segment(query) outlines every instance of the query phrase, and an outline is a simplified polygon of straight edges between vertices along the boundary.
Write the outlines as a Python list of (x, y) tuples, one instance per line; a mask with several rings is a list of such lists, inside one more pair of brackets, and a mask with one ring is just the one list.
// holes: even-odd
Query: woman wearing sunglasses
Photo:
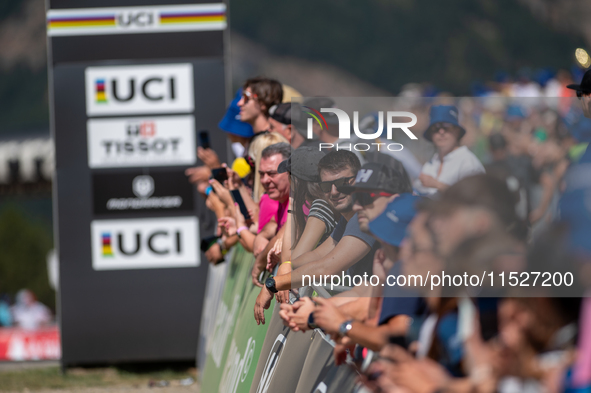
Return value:
[(476, 156), (465, 146), (460, 146), (460, 141), (466, 132), (460, 125), (458, 121), (458, 109), (454, 106), (431, 106), (430, 115), (430, 124), (424, 134), (425, 139), (434, 144), (436, 152), (430, 161), (424, 164), (419, 178), (415, 183), (415, 187), (418, 192), (425, 195), (432, 195), (445, 189), (465, 177), (486, 171)]

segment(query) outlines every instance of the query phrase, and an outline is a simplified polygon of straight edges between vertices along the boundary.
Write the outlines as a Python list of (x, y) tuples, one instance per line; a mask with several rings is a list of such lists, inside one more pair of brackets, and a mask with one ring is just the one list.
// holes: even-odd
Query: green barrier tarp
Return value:
[(245, 296), (246, 292), (253, 286), (251, 282), (251, 272), (254, 261), (254, 256), (246, 251), (238, 244), (235, 248), (232, 260), (230, 262), (229, 269), (222, 297), (216, 315), (215, 327), (212, 336), (208, 341), (206, 362), (201, 374), (201, 388), (203, 392), (216, 392), (220, 382), (230, 345)]

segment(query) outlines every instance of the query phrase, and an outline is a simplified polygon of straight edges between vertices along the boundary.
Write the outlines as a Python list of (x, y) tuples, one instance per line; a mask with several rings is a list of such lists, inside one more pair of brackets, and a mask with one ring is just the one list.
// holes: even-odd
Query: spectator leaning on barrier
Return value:
[(247, 80), (244, 85), (241, 99), (237, 103), (240, 109), (240, 119), (245, 122), (251, 125), (254, 132), (256, 134), (269, 130), (269, 110), (273, 105), (277, 105), (281, 103), (283, 98), (283, 92), (281, 84), (275, 80), (261, 77), (255, 77)]
[[(291, 262), (296, 271), (267, 280), (258, 297), (255, 306), (255, 317), (257, 323), (264, 322), (264, 309), (268, 308), (273, 295), (279, 291), (287, 290), (292, 288), (292, 278), (294, 287), (302, 287), (302, 274), (328, 274), (346, 269), (359, 261), (369, 252), (375, 242), (373, 238), (361, 240), (370, 237), (358, 229), (357, 219), (351, 220), (355, 213), (352, 210), (352, 196), (338, 192), (337, 187), (353, 182), (360, 167), (359, 161), (355, 154), (348, 151), (332, 151), (321, 159), (318, 166), (321, 182), (320, 187), (335, 210), (341, 214), (342, 218), (330, 237), (314, 250), (306, 253)], [(351, 232), (343, 236), (347, 226)], [(335, 233), (339, 240), (334, 238)], [(340, 241), (341, 237), (345, 241)]]
[[(289, 159), (281, 163), (278, 169), (279, 173), (286, 172), (290, 173), (292, 196), (290, 202), (290, 213), (286, 222), (283, 238), (277, 241), (278, 245), (273, 247), (274, 253), (269, 253), (267, 269), (271, 270), (279, 260), (283, 262), (278, 268), (276, 275), (288, 274), (292, 269), (290, 261), (313, 249), (330, 235), (336, 226), (335, 216), (339, 215), (327, 201), (319, 186), (318, 164), (325, 154), (312, 147), (301, 147), (293, 151)], [(288, 301), (288, 291), (277, 292), (276, 299), (281, 303)], [(281, 254), (280, 259), (276, 254)]]
[[(342, 340), (346, 343), (358, 344), (373, 350), (380, 350), (388, 341), (388, 337), (394, 335), (405, 335), (411, 317), (399, 313), (389, 318), (380, 316), (378, 326), (376, 319), (369, 321), (349, 315), (340, 308), (335, 307), (331, 302), (324, 299), (316, 299), (318, 306), (314, 313), (314, 323), (334, 337), (346, 337), (350, 340)], [(412, 221), (416, 212), (414, 206), (419, 198), (409, 193), (403, 193), (388, 203), (384, 211), (369, 223), (369, 229), (382, 245), (382, 249), (377, 251), (373, 274), (380, 276), (380, 282), (376, 288), (383, 288), (379, 285), (385, 284), (387, 267), (398, 261), (398, 250), (405, 236), (408, 224)], [(389, 253), (383, 252), (389, 248)]]
[(424, 164), (418, 181), (415, 186), (420, 193), (430, 195), (444, 190), (461, 179), (474, 174), (485, 172), (484, 168), (476, 156), (465, 146), (460, 146), (460, 141), (466, 132), (458, 121), (458, 111), (456, 106), (431, 106), (430, 115), (430, 124), (423, 136), (435, 145), (436, 152), (430, 161)]

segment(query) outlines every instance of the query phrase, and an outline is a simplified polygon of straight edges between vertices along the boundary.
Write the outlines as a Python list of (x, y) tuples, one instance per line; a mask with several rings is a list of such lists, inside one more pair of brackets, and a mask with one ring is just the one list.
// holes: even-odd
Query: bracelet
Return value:
[(282, 265), (288, 263), (293, 266), (291, 261), (285, 261), (280, 264)]
[(242, 226), (238, 228), (236, 232), (239, 237), (240, 237), (240, 233), (244, 230), (248, 230), (248, 227), (244, 226)]

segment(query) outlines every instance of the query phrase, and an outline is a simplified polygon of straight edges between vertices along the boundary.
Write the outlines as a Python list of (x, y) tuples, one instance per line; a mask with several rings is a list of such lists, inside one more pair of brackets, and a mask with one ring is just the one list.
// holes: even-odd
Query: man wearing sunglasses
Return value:
[(404, 168), (400, 162), (395, 161), (393, 166), (387, 166), (383, 164), (371, 162), (364, 165), (358, 173), (354, 184), (339, 186), (338, 190), (347, 194), (351, 194), (353, 201), (353, 209), (356, 213), (360, 230), (366, 233), (370, 233), (368, 224), (378, 216), (383, 213), (387, 205), (395, 199), (400, 193), (412, 193), (412, 186), (409, 178)]
[(243, 87), (242, 97), (237, 104), (240, 109), (240, 120), (251, 125), (255, 134), (268, 131), (270, 127), (269, 122), (269, 110), (273, 105), (277, 105), (281, 103), (283, 98), (283, 92), (282, 85), (275, 80), (261, 77), (247, 79)]
[(359, 160), (355, 154), (345, 150), (331, 151), (319, 161), (320, 188), (325, 194), (327, 199), (342, 216), (331, 236), (314, 250), (306, 253), (291, 262), (294, 270), (290, 273), (267, 279), (257, 299), (254, 312), (257, 323), (265, 323), (264, 310), (268, 308), (271, 300), (276, 292), (280, 291), (302, 287), (302, 275), (338, 274), (354, 265), (369, 261), (370, 266), (373, 259), (373, 249), (376, 242), (374, 238), (360, 230), (357, 218), (352, 208), (352, 196), (339, 191), (338, 188), (353, 183), (360, 167)]

